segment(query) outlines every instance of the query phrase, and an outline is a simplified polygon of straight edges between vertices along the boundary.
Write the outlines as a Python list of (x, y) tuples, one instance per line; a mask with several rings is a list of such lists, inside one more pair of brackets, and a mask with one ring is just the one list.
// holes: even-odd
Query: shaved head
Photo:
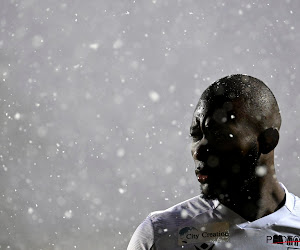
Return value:
[[(232, 75), (222, 78), (211, 85), (204, 91), (197, 106), (199, 108), (202, 102), (214, 103), (231, 103), (237, 101), (238, 101), (241, 106), (241, 112), (243, 112), (245, 116), (249, 117), (249, 123), (253, 123), (261, 132), (262, 131), (268, 128), (275, 128), (279, 130), (281, 125), (281, 116), (277, 102), (271, 90), (260, 80), (251, 76), (246, 75), (236, 74), (237, 75)], [(224, 109), (231, 109), (230, 104), (228, 104)]]

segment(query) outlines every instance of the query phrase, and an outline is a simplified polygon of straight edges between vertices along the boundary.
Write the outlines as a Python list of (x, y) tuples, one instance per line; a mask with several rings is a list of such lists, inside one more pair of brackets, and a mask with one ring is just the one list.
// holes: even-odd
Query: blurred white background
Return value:
[(91, 0), (87, 1), (71, 0), (54, 1), (48, 0), (1, 0), (0, 7), (0, 123), (0, 249), (51, 249), (60, 250), (77, 249), (92, 250), (125, 249), (134, 230), (151, 211), (163, 209), (199, 194), (199, 190), (190, 153), (189, 128), (193, 111), (201, 93), (212, 82), (226, 75), (237, 73), (249, 74), (262, 80), (273, 90), (281, 108), (283, 120), (280, 143), (276, 151), (276, 166), (279, 180), (283, 182), (292, 193), (300, 195), (299, 145), (300, 131), (299, 103), (300, 99), (299, 75), (300, 55), (299, 39), (300, 1), (294, 0), (251, 1), (241, 0), (228, 1), (222, 0), (205, 1), (179, 0)]

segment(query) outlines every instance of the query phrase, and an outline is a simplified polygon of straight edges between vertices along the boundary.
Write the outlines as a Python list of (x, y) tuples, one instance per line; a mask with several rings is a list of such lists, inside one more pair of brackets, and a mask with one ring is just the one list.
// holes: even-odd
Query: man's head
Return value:
[(254, 179), (262, 178), (266, 175), (274, 175), (273, 166), (274, 151), (279, 139), (279, 131), (281, 123), (281, 117), (277, 102), (270, 89), (261, 81), (253, 77), (244, 75), (232, 75), (223, 78), (210, 85), (203, 93), (195, 110), (190, 132), (193, 139), (192, 150), (192, 154), (196, 164), (196, 174), (201, 185), (203, 194), (209, 198), (224, 198), (226, 195), (234, 193), (247, 187)]

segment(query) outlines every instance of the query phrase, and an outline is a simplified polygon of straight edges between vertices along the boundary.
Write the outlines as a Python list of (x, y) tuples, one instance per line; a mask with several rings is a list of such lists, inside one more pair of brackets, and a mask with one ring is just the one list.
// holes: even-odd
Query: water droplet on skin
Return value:
[(236, 164), (232, 166), (232, 172), (235, 173), (239, 173), (240, 171), (240, 166)]
[(215, 167), (219, 164), (219, 160), (218, 157), (210, 155), (208, 158), (207, 164), (211, 167)]

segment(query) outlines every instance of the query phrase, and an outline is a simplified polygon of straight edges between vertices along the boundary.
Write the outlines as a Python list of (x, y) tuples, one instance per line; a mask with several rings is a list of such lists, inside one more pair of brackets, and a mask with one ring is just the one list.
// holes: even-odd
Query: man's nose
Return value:
[(192, 156), (195, 161), (206, 161), (208, 157), (209, 153), (209, 145), (207, 139), (203, 138), (202, 140), (195, 143), (192, 149)]
[(192, 155), (196, 163), (198, 161), (205, 163), (205, 165), (211, 168), (217, 167), (219, 165), (220, 161), (219, 157), (216, 151), (212, 149), (207, 141), (203, 141), (205, 142), (199, 142), (192, 151)]

